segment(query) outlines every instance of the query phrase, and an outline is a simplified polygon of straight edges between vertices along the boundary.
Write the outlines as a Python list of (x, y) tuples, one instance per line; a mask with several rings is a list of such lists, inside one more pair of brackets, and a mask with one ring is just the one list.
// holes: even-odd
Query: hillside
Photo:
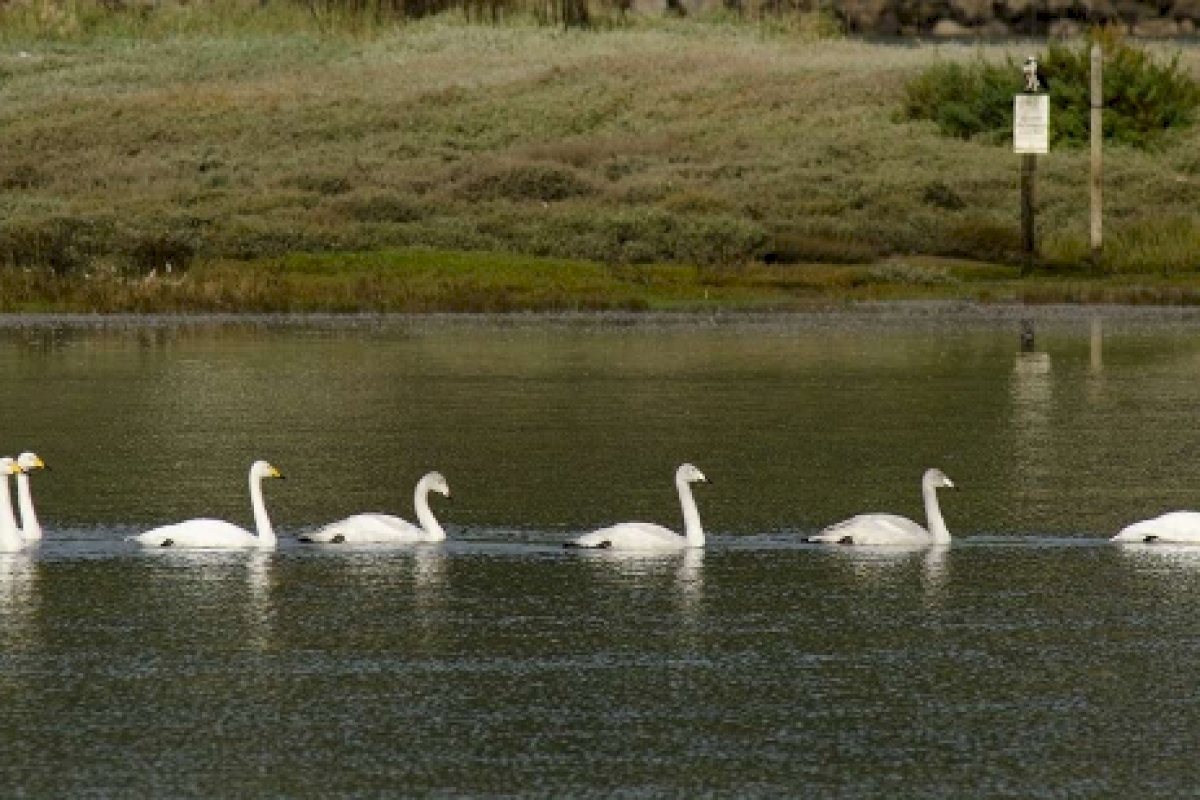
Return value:
[[(488, 251), (625, 265), (676, 263), (721, 267), (758, 263), (872, 263), (899, 255), (1011, 260), (1017, 243), (1019, 159), (1004, 148), (943, 138), (930, 123), (897, 122), (904, 80), (935, 60), (1007, 57), (1002, 47), (948, 44), (875, 45), (846, 40), (817, 40), (748, 26), (673, 22), (586, 33), (525, 26), (484, 27), (433, 21), (362, 36), (192, 27), (45, 41), (7, 33), (0, 56), (0, 204), (0, 260), (22, 267), (50, 266), (60, 273), (159, 270), (209, 262), (417, 246), (459, 251)], [(1112, 270), (1181, 271), (1199, 263), (1200, 131), (1194, 130), (1149, 153), (1114, 147), (1107, 154), (1107, 214)], [(1048, 264), (1077, 268), (1086, 254), (1087, 164), (1084, 152), (1062, 151), (1041, 159), (1039, 227)], [(1182, 56), (1190, 70), (1200, 70), (1200, 51), (1189, 47)]]

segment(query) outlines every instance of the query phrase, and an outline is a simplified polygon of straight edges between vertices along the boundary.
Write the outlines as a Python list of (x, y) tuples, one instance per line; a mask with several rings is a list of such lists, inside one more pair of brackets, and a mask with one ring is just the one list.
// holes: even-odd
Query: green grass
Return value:
[[(1020, 51), (991, 46), (873, 45), (746, 23), (661, 21), (582, 33), (513, 22), (498, 26), (467, 25), (445, 19), (362, 29), (305, 21), (293, 6), (164, 4), (139, 20), (94, 14), (54, 32), (8, 8), (0, 16), (0, 272), (9, 287), (37, 284), (4, 302), (58, 307), (255, 309), (675, 307), (714, 302), (787, 306), (840, 292), (848, 297), (965, 292), (959, 282), (894, 266), (957, 259), (1018, 264), (1018, 159), (1002, 147), (941, 137), (934, 123), (899, 120), (906, 83), (934, 63), (1005, 62)], [(1153, 152), (1115, 146), (1106, 153), (1107, 271), (1183, 280), (1200, 266), (1200, 135), (1194, 130), (1167, 136)], [(1046, 264), (1073, 275), (1087, 263), (1087, 160), (1079, 150), (1057, 150), (1039, 161), (1039, 228)], [(433, 251), (446, 258), (512, 259), (510, 265), (456, 277), (394, 255)], [(1200, 50), (1188, 46), (1179, 67), (1196, 74)], [(165, 288), (161, 277), (169, 263), (174, 277), (186, 270), (186, 284)], [(298, 267), (307, 257), (326, 265), (327, 275)], [(361, 271), (355, 264), (373, 259), (395, 266)], [(150, 271), (160, 285), (133, 288)], [(688, 282), (654, 276), (703, 275)]]
[(887, 259), (872, 265), (744, 265), (737, 267), (701, 267), (672, 264), (609, 265), (586, 261), (530, 258), (501, 253), (443, 251), (409, 248), (374, 252), (292, 256), (259, 260), (205, 262), (183, 275), (175, 273), (133, 277), (105, 271), (59, 275), (43, 270), (0, 270), (0, 312), (373, 312), (381, 313), (647, 310), (668, 311), (779, 311), (837, 307), (864, 301), (951, 300), (990, 303), (1101, 303), (1200, 305), (1200, 275), (1095, 277), (1079, 272), (1043, 271), (1022, 279), (1016, 267), (952, 259), (917, 257)]

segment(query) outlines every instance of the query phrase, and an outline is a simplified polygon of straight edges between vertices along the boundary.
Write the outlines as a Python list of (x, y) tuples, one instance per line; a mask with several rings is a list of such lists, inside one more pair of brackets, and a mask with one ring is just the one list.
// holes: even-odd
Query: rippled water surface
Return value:
[[(11, 328), (0, 332), (0, 439), (9, 452), (34, 448), (53, 468), (34, 479), (47, 541), (34, 551), (0, 557), (0, 769), (6, 794), (34, 796), (934, 796), (1183, 796), (1200, 786), (1200, 547), (1112, 546), (1104, 540), (1129, 521), (1200, 504), (1200, 322), (1117, 315), (1094, 321), (1082, 315), (1039, 316), (1034, 351), (1021, 352), (1015, 319), (964, 316), (924, 320), (845, 316), (715, 325), (656, 325), (395, 323), (350, 328), (231, 325)], [(204, 514), (250, 524), (244, 473), (254, 458), (270, 458), (290, 479), (265, 487), (282, 545), (272, 552), (137, 551), (121, 537), (156, 524)], [(804, 546), (799, 537), (857, 511), (884, 510), (921, 518), (919, 473), (939, 465), (961, 488), (941, 495), (952, 547), (894, 552)], [(642, 557), (562, 551), (565, 536), (624, 518), (681, 524), (670, 475), (689, 459), (713, 480), (695, 491), (710, 542), (704, 551)], [(306, 547), (294, 535), (359, 510), (385, 510), (411, 517), (412, 484), (429, 468), (445, 473), (455, 497), (432, 501), (452, 538), (445, 546)]]

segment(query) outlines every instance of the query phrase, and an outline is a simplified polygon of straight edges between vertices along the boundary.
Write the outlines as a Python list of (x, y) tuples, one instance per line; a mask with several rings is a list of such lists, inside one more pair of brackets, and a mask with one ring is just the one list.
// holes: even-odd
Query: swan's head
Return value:
[(431, 472), (426, 475), (423, 480), (428, 490), (436, 492), (448, 498), (451, 496), (450, 488), (446, 479), (440, 472)]
[(701, 471), (690, 463), (685, 463), (678, 468), (676, 475), (676, 480), (689, 483), (696, 482), (709, 482)]
[(34, 453), (30, 452), (23, 452), (17, 459), (17, 463), (22, 472), (30, 472), (36, 469), (45, 469), (46, 465), (41, 458)]
[(279, 470), (268, 462), (260, 460), (255, 462), (251, 468), (251, 476), (258, 479), (267, 478), (278, 478), (282, 479), (284, 477)]
[(935, 488), (954, 488), (954, 483), (939, 469), (934, 468), (926, 471), (922, 482)]
[(5, 476), (14, 475), (23, 471), (15, 458), (9, 457), (2, 457), (0, 460), (0, 475)]

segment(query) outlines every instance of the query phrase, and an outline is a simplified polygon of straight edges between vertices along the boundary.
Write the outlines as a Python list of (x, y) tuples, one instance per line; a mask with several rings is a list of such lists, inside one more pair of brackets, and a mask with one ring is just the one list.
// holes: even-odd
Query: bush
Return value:
[(530, 201), (553, 202), (595, 194), (595, 188), (591, 182), (569, 167), (553, 164), (528, 163), (510, 165), (491, 170), (462, 182), (458, 188), (458, 194), (465, 199), (476, 201), (505, 199), (515, 201)]
[[(1053, 145), (1084, 146), (1089, 140), (1090, 82), (1090, 49), (1093, 39), (1104, 45), (1104, 83), (1105, 87), (1104, 140), (1141, 147), (1153, 147), (1167, 131), (1190, 127), (1200, 106), (1200, 85), (1180, 66), (1178, 55), (1162, 64), (1147, 52), (1103, 31), (1075, 47), (1053, 41), (1039, 60), (1048, 76), (1052, 109), (1050, 134)], [(929, 68), (906, 84), (902, 114), (909, 120), (934, 120), (944, 135), (967, 139), (978, 136), (997, 143), (1011, 142), (1013, 96), (1022, 90), (1021, 66), (1010, 58), (1003, 67), (980, 60), (969, 64), (941, 63)]]
[(797, 231), (782, 231), (775, 234), (762, 258), (764, 263), (795, 264), (823, 263), (828, 264), (859, 264), (872, 263), (879, 258), (879, 250), (869, 243), (844, 236), (813, 234)]
[(107, 254), (111, 248), (112, 231), (109, 225), (92, 220), (72, 217), (59, 217), (36, 222), (21, 222), (11, 223), (0, 230), (0, 263), (10, 266), (25, 268), (46, 268), (60, 276), (83, 271), (97, 258)]
[(137, 236), (130, 248), (129, 259), (133, 270), (142, 274), (178, 272), (187, 271), (196, 253), (196, 246), (189, 238), (170, 232), (160, 232)]

